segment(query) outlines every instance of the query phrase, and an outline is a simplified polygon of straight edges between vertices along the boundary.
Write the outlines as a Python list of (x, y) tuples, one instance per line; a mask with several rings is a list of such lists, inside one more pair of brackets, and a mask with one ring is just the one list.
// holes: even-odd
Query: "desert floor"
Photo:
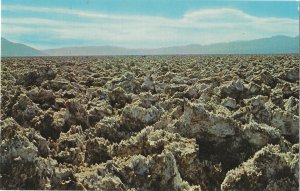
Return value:
[(223, 55), (216, 56), (140, 56), (72, 57), (6, 58), (1, 59), (1, 126), (0, 169), (1, 179), (0, 189), (43, 189), (134, 190), (247, 190), (289, 191), (298, 190), (299, 166), (299, 69), (300, 55)]

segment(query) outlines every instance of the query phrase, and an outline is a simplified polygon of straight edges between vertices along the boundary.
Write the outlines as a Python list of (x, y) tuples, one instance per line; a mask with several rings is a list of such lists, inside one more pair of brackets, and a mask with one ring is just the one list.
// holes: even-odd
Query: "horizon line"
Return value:
[(66, 46), (51, 48), (47, 48), (43, 49), (37, 48), (33, 46), (20, 42), (18, 42), (12, 41), (7, 38), (3, 36), (1, 36), (1, 40), (2, 38), (12, 43), (19, 44), (21, 44), (40, 51), (54, 50), (58, 49), (73, 48), (78, 48), (97, 47), (104, 47), (121, 48), (129, 50), (151, 50), (167, 48), (181, 47), (194, 45), (203, 46), (208, 46), (212, 45), (228, 43), (241, 42), (246, 42), (263, 39), (267, 39), (277, 37), (284, 37), (295, 38), (299, 37), (299, 34), (295, 36), (283, 35), (277, 35), (265, 37), (246, 40), (240, 40), (226, 41), (218, 42), (207, 44), (192, 43), (188, 44), (178, 45), (171, 46), (151, 47), (140, 47), (142, 48), (125, 46), (115, 45), (107, 45), (109, 44), (101, 45), (84, 45)]

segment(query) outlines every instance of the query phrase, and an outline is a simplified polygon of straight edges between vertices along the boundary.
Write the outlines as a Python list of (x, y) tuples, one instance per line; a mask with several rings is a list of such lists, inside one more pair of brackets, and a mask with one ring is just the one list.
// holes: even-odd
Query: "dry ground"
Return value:
[(2, 58), (1, 68), (1, 145), (0, 150), (1, 164), (0, 169), (2, 189), (83, 189), (116, 190), (254, 190), (284, 191), (298, 190), (299, 166), (298, 116), (299, 98), (299, 55), (251, 55), (237, 56), (166, 56), (74, 57), (8, 58)]

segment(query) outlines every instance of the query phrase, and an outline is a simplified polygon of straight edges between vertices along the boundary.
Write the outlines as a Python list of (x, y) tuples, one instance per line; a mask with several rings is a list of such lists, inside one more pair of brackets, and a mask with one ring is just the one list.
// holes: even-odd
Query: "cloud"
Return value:
[[(228, 41), (253, 39), (267, 37), (277, 35), (283, 35), (294, 36), (299, 35), (298, 31), (299, 21), (295, 19), (268, 17), (267, 18), (250, 15), (240, 10), (224, 8), (216, 9), (207, 9), (187, 12), (180, 18), (170, 18), (154, 16), (105, 14), (96, 12), (70, 9), (20, 6), (4, 6), (2, 6), (2, 11), (12, 11), (25, 14), (23, 18), (2, 18), (2, 32), (4, 36), (8, 35), (15, 40), (21, 39), (22, 35), (33, 36), (43, 35), (54, 41), (66, 41), (66, 46), (75, 45), (69, 42), (73, 40), (76, 43), (78, 39), (85, 40), (90, 43), (101, 45), (105, 44), (132, 47), (155, 47), (179, 45), (184, 45), (192, 43), (207, 44)], [(53, 19), (52, 14), (59, 14), (61, 19)], [(38, 18), (38, 13), (43, 13), (43, 18)]]

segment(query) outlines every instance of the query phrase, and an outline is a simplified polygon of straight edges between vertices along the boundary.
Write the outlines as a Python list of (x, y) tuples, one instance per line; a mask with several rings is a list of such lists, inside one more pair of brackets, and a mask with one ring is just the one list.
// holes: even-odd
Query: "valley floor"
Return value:
[(1, 106), (0, 189), (35, 189), (142, 190), (254, 190), (285, 191), (298, 190), (299, 168), (299, 71), (298, 67), (299, 55), (225, 55), (223, 56), (122, 56), (100, 57), (47, 57), (25, 58), (2, 58), (1, 69)]

